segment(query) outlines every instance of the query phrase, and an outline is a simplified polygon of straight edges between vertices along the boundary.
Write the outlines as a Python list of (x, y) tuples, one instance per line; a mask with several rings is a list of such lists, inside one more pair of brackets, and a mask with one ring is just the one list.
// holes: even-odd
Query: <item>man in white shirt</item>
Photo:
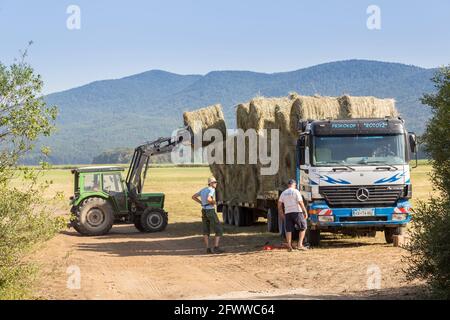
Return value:
[(280, 217), (285, 221), (286, 237), (289, 252), (293, 251), (292, 244), (292, 233), (296, 231), (295, 225), (298, 225), (299, 229), (299, 240), (297, 248), (299, 250), (307, 250), (307, 248), (303, 246), (303, 240), (304, 240), (307, 227), (307, 223), (306, 221), (308, 217), (307, 211), (300, 192), (296, 187), (297, 186), (296, 181), (291, 179), (288, 183), (288, 189), (283, 192), (280, 197), (278, 203), (278, 210)]

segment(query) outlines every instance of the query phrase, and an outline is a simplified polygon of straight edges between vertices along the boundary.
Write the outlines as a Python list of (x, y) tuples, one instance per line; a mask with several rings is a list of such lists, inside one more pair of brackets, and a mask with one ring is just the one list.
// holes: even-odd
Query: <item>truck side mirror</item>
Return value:
[(416, 133), (409, 132), (411, 133), (408, 133), (409, 142), (411, 153), (417, 153), (417, 138), (415, 134)]
[(418, 166), (418, 153), (417, 138), (416, 134), (412, 132), (409, 132), (408, 135), (409, 144), (411, 153), (415, 154), (415, 164), (413, 168), (417, 168)]

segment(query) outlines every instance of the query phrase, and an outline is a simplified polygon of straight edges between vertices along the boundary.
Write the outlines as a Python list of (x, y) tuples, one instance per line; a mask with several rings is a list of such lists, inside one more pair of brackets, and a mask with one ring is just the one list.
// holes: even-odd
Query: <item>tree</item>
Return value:
[[(56, 117), (56, 107), (47, 107), (42, 98), (41, 93), (43, 83), (40, 76), (36, 75), (32, 67), (25, 62), (26, 50), (19, 60), (8, 66), (0, 62), (0, 299), (15, 299), (25, 297), (30, 287), (33, 271), (32, 265), (24, 260), (24, 256), (37, 244), (53, 236), (63, 225), (63, 220), (53, 216), (44, 199), (44, 191), (47, 184), (39, 181), (39, 172), (30, 168), (18, 168), (17, 165), (22, 156), (34, 148), (34, 144), (39, 137), (49, 135), (53, 128), (53, 123)], [(46, 163), (41, 163), (44, 168)]]
[(432, 170), (431, 179), (436, 193), (427, 202), (420, 201), (413, 220), (412, 227), (411, 242), (409, 246), (410, 255), (409, 259), (410, 267), (407, 271), (408, 278), (412, 280), (417, 278), (426, 280), (435, 294), (441, 298), (450, 299), (450, 166), (450, 65), (440, 70), (433, 79), (437, 92), (433, 94), (426, 94), (421, 101), (432, 108), (432, 116), (427, 125), (426, 131), (422, 138), (426, 150), (431, 157)]
[(55, 106), (50, 107), (46, 106), (41, 93), (43, 82), (40, 75), (36, 75), (33, 69), (25, 60), (27, 53), (26, 49), (18, 61), (9, 66), (6, 66), (0, 62), (0, 183), (5, 181), (7, 170), (15, 166), (21, 156), (33, 149), (34, 143), (39, 136), (49, 136), (53, 128), (53, 123), (56, 119), (57, 109)]

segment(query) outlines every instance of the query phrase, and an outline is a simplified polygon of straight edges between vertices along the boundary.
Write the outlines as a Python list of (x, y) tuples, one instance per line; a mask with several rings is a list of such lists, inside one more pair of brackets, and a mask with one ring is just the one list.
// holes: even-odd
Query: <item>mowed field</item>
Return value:
[[(165, 232), (154, 234), (141, 234), (131, 226), (115, 226), (110, 234), (102, 237), (81, 237), (72, 229), (64, 231), (49, 242), (31, 257), (41, 266), (41, 273), (35, 291), (36, 297), (48, 299), (138, 299), (279, 298), (306, 299), (375, 298), (415, 298), (422, 292), (421, 283), (407, 283), (403, 271), (407, 266), (404, 259), (407, 251), (387, 245), (381, 232), (374, 238), (352, 238), (327, 234), (321, 247), (305, 252), (288, 252), (284, 250), (263, 251), (264, 244), (281, 245), (281, 238), (277, 235), (267, 233), (264, 218), (256, 226), (241, 228), (226, 226), (223, 246), (226, 254), (210, 256), (205, 255), (201, 235), (201, 219), (198, 205), (191, 200), (192, 195), (204, 186), (210, 173), (207, 167), (188, 168), (164, 167), (151, 169), (146, 184), (145, 191), (164, 192), (166, 196), (166, 209), (169, 213), (169, 225)], [(42, 178), (54, 182), (45, 194), (50, 200), (56, 192), (62, 192), (66, 200), (73, 192), (73, 176), (68, 169), (52, 169)], [(414, 189), (414, 200), (425, 199), (433, 192), (429, 180), (430, 166), (422, 164), (411, 172)], [(69, 288), (72, 267), (80, 268), (81, 288)], [(67, 201), (52, 202), (51, 206), (56, 214), (66, 215), (70, 207)], [(374, 290), (369, 285), (373, 270), (379, 270), (381, 278), (380, 286)]]

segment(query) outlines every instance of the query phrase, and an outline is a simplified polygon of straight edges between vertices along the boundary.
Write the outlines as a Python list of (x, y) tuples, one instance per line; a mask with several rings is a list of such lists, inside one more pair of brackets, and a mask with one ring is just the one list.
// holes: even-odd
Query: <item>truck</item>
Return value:
[[(374, 236), (377, 231), (384, 231), (386, 243), (392, 243), (395, 235), (401, 235), (410, 221), (412, 213), (411, 205), (412, 189), (409, 164), (414, 153), (417, 164), (417, 141), (415, 134), (407, 131), (404, 120), (400, 118), (386, 118), (331, 120), (310, 120), (300, 121), (298, 125), (298, 138), (296, 148), (296, 174), (297, 186), (303, 197), (309, 214), (307, 240), (312, 247), (320, 244), (321, 233), (325, 232)], [(284, 227), (277, 211), (277, 196), (268, 197), (260, 194), (254, 202), (240, 203), (221, 202), (219, 208), (222, 212), (224, 222), (238, 226), (250, 225), (260, 216), (267, 218), (268, 231), (284, 233)]]

